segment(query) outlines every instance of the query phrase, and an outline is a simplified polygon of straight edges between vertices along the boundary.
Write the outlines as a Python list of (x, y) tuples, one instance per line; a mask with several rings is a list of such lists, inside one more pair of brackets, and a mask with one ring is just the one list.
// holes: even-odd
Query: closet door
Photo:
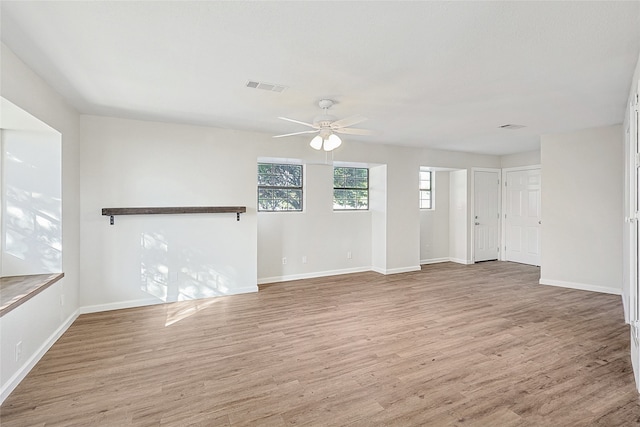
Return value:
[(505, 260), (539, 266), (540, 262), (540, 257), (541, 201), (541, 172), (540, 168), (507, 171), (505, 178), (505, 254)]

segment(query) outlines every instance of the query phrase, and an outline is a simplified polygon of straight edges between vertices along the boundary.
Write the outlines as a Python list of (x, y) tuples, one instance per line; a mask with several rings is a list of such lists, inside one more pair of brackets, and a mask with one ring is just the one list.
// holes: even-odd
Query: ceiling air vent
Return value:
[(506, 124), (499, 126), (499, 128), (504, 129), (514, 130), (519, 129), (526, 127), (527, 126), (522, 125), (512, 124)]
[(248, 81), (246, 85), (246, 87), (251, 88), (258, 89), (275, 92), (279, 93), (283, 92), (286, 88), (286, 86), (255, 81)]

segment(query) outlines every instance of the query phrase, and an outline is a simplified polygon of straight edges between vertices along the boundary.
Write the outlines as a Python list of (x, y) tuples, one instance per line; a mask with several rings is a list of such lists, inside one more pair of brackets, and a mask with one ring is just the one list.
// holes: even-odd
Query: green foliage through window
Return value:
[(258, 163), (258, 211), (264, 212), (275, 211), (302, 211), (302, 204), (303, 200), (302, 187), (303, 180), (302, 165), (284, 164)]
[(420, 173), (419, 183), (420, 195), (420, 209), (432, 209), (433, 205), (432, 200), (433, 200), (432, 177), (432, 171), (421, 168)]
[(369, 203), (369, 189), (368, 168), (334, 167), (334, 210), (367, 210)]

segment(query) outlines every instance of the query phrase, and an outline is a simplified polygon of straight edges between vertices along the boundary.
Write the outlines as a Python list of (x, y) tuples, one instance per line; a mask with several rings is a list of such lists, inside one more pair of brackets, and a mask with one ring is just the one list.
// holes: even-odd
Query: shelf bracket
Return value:
[(110, 225), (114, 225), (114, 217), (112, 214), (110, 217)]
[(236, 213), (237, 219), (237, 221), (240, 221), (240, 212), (238, 212)]

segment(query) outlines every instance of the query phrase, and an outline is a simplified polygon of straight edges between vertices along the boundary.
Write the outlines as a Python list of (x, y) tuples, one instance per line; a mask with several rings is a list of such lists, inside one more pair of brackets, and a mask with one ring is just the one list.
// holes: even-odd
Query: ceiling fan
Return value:
[(336, 134), (365, 135), (372, 135), (371, 131), (365, 129), (351, 128), (350, 126), (363, 122), (368, 119), (360, 115), (353, 116), (343, 119), (338, 120), (335, 116), (328, 114), (329, 108), (334, 105), (334, 101), (327, 99), (321, 99), (318, 104), (321, 109), (323, 109), (323, 114), (314, 118), (313, 123), (308, 123), (284, 117), (278, 117), (281, 119), (313, 128), (313, 130), (303, 131), (273, 136), (277, 138), (305, 134), (309, 134), (318, 133), (310, 142), (311, 147), (317, 150), (323, 149), (326, 151), (331, 151), (339, 147), (342, 143), (341, 138)]

